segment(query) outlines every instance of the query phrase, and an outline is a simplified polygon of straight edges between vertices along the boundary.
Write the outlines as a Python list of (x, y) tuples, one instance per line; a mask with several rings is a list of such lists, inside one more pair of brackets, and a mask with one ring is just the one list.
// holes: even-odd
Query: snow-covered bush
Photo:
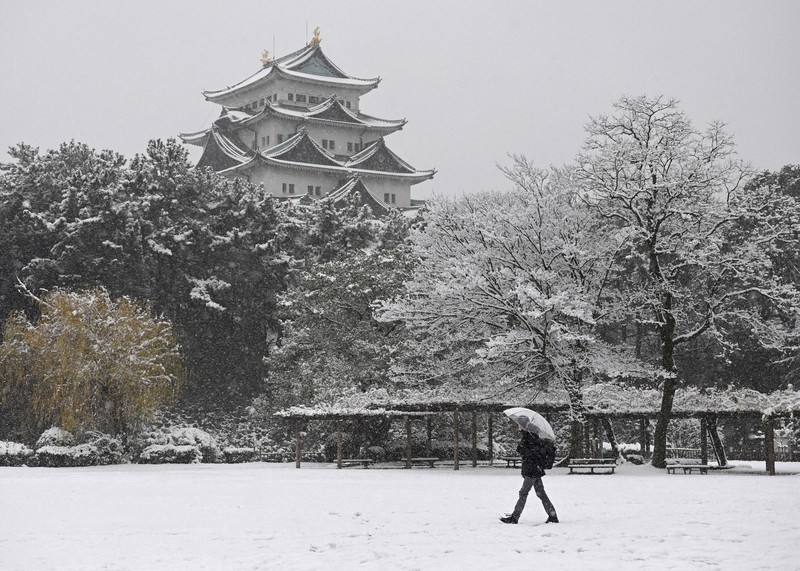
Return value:
[(190, 445), (154, 444), (145, 448), (139, 456), (139, 462), (145, 464), (160, 464), (164, 463), (179, 464), (184, 464), (201, 463), (203, 456), (198, 447)]
[(0, 466), (20, 466), (30, 464), (34, 454), (34, 451), (23, 444), (14, 442), (0, 441)]
[(247, 448), (227, 447), (222, 450), (225, 463), (243, 463), (252, 461), (256, 453), (254, 448)]
[(146, 434), (138, 441), (133, 444), (134, 454), (138, 459), (140, 463), (193, 463), (197, 462), (212, 463), (221, 459), (222, 454), (214, 437), (199, 428), (193, 427), (176, 427), (169, 429), (155, 430)]
[(117, 464), (121, 462), (123, 458), (124, 451), (122, 443), (117, 439), (105, 434), (97, 432), (89, 432), (84, 437), (87, 443), (94, 447), (97, 452), (97, 465), (106, 465)]
[(198, 428), (192, 427), (174, 428), (169, 435), (169, 442), (176, 446), (194, 446), (200, 451), (203, 463), (212, 463), (217, 461), (221, 456), (220, 451), (215, 438), (208, 433)]
[(75, 446), (44, 446), (36, 450), (36, 461), (38, 466), (47, 467), (77, 467), (97, 465), (99, 462), (99, 456), (97, 448), (91, 444), (86, 443)]
[(82, 435), (77, 445), (76, 439), (72, 434), (57, 427), (51, 427), (40, 436), (36, 444), (35, 461), (37, 465), (47, 467), (71, 467), (115, 464), (121, 462), (123, 457), (123, 447), (120, 441), (106, 434), (98, 432), (88, 432)]
[(55, 426), (44, 431), (37, 441), (35, 447), (37, 449), (47, 446), (68, 447), (75, 445), (75, 438), (71, 433)]

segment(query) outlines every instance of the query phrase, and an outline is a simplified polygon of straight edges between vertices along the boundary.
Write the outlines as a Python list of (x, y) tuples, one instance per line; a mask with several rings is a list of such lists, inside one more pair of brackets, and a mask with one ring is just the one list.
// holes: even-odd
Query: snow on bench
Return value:
[[(576, 458), (570, 460), (568, 466), (571, 474), (576, 473), (589, 473), (593, 474), (597, 473), (608, 474), (613, 474), (616, 467), (616, 460), (612, 458)], [(595, 470), (601, 470), (601, 472), (595, 472)]]
[(507, 467), (516, 467), (522, 460), (521, 456), (501, 456), (497, 459), (502, 460), (507, 462)]
[(369, 466), (375, 460), (371, 459), (342, 459), (341, 463), (341, 467), (355, 466), (361, 463), (366, 470)]
[(421, 464), (427, 464), (434, 469), (436, 461), (437, 462), (441, 460), (437, 457), (412, 457), (410, 460), (412, 465)]
[(667, 473), (676, 473), (676, 470), (682, 469), (685, 474), (691, 474), (695, 469), (701, 474), (707, 474), (709, 468), (709, 464), (703, 464), (698, 460), (682, 458), (678, 458), (676, 459), (668, 459), (666, 469)]

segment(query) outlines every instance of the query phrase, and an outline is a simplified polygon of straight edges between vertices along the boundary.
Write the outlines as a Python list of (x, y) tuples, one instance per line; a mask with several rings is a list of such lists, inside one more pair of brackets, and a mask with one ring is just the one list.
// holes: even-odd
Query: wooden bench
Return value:
[[(604, 474), (613, 474), (616, 467), (616, 460), (612, 458), (576, 458), (570, 460), (568, 466), (571, 474), (575, 473)], [(600, 470), (600, 472), (595, 472), (595, 470)]]
[(434, 468), (436, 462), (441, 460), (437, 457), (414, 457), (410, 459), (412, 465), (416, 465), (420, 464), (421, 465), (428, 464), (432, 468)]
[(691, 474), (695, 469), (701, 474), (707, 474), (710, 466), (706, 464), (701, 464), (699, 460), (683, 459), (669, 459), (666, 468), (667, 473), (676, 473), (676, 470), (683, 470), (683, 474)]
[(355, 466), (361, 463), (365, 469), (369, 467), (370, 464), (375, 461), (372, 459), (343, 459), (341, 462), (341, 467), (346, 467)]
[(501, 456), (497, 459), (507, 462), (507, 467), (517, 467), (517, 464), (522, 461), (522, 456)]

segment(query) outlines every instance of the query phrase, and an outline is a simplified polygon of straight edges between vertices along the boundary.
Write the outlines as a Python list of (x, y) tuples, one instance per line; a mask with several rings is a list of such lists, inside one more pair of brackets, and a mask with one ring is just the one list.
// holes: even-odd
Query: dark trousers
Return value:
[(541, 477), (536, 478), (523, 476), (523, 484), (519, 492), (519, 498), (511, 515), (518, 520), (525, 506), (529, 492), (533, 488), (537, 496), (541, 501), (544, 508), (548, 516), (556, 517), (556, 511), (549, 499), (545, 491)]

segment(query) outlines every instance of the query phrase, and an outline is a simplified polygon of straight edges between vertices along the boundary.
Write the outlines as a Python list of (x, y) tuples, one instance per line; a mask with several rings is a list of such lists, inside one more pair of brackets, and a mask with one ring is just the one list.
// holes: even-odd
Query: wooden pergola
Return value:
[[(518, 395), (501, 399), (484, 398), (468, 395), (463, 398), (453, 398), (452, 394), (445, 396), (418, 394), (403, 398), (362, 399), (354, 406), (296, 407), (276, 414), (281, 417), (294, 422), (296, 434), (296, 466), (300, 468), (302, 423), (312, 419), (337, 421), (337, 465), (342, 466), (342, 421), (353, 418), (378, 416), (404, 418), (406, 433), (406, 466), (411, 468), (411, 419), (417, 417), (426, 418), (429, 447), (431, 438), (431, 416), (437, 414), (451, 414), (453, 418), (453, 468), (458, 471), (460, 464), (460, 414), (471, 414), (471, 457), (473, 466), (477, 466), (477, 414), (488, 414), (488, 448), (493, 451), (493, 415), (513, 406), (522, 406), (533, 409), (545, 416), (569, 413), (570, 406), (564, 392), (540, 392), (535, 395)], [(701, 424), (701, 452), (703, 464), (707, 462), (709, 435), (720, 465), (726, 464), (724, 451), (717, 432), (717, 421), (721, 419), (744, 418), (761, 419), (763, 423), (766, 472), (775, 475), (774, 427), (776, 419), (790, 417), (800, 413), (800, 391), (781, 391), (767, 395), (746, 389), (730, 390), (679, 389), (675, 396), (671, 418), (677, 419), (699, 419)], [(637, 389), (613, 383), (604, 383), (584, 386), (583, 395), (585, 410), (583, 417), (597, 426), (603, 419), (616, 420), (623, 419), (640, 420), (643, 444), (647, 439), (646, 422), (658, 416), (660, 405), (660, 391), (653, 389)]]

